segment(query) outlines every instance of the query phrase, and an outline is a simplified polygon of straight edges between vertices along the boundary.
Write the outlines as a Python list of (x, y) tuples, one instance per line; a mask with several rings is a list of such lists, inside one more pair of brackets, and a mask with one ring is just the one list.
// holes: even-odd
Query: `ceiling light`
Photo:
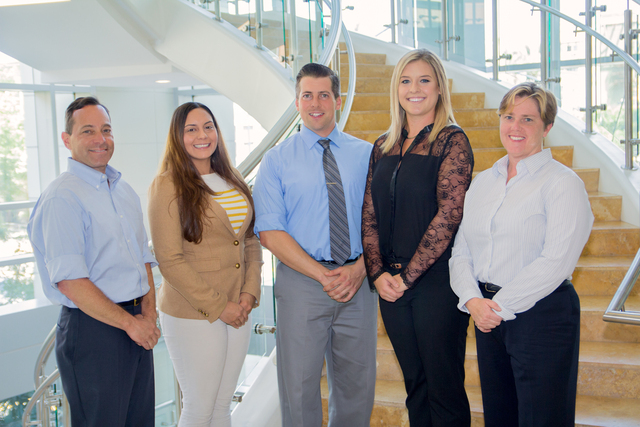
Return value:
[(54, 3), (64, 2), (68, 2), (71, 0), (0, 0), (0, 7), (9, 6), (19, 6), (39, 4)]
[(159, 84), (165, 84), (170, 83), (170, 80), (156, 80), (155, 82)]

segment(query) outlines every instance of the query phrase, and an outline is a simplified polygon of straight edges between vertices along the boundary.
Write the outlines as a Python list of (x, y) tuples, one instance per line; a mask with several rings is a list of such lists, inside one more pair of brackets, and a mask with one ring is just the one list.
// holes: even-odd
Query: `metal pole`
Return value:
[[(629, 65), (624, 63), (624, 93), (625, 115), (625, 164), (623, 169), (630, 170), (634, 170), (633, 159), (633, 147), (632, 143), (633, 123), (633, 110), (632, 103), (633, 99), (632, 92), (632, 80), (631, 69)], [(625, 51), (632, 56), (632, 33), (631, 29), (632, 21), (632, 11), (628, 9), (624, 11), (624, 43)]]
[(261, 49), (263, 48), (263, 24), (262, 9), (263, 7), (262, 0), (256, 0), (256, 37), (257, 47)]
[(417, 23), (417, 0), (413, 0), (413, 12), (412, 16), (413, 20), (413, 47), (416, 48), (418, 47)]
[(442, 49), (442, 60), (448, 60), (448, 29), (447, 0), (442, 0), (441, 5), (442, 27), (442, 39), (443, 41), (441, 45)]
[[(585, 32), (585, 110), (585, 133), (593, 133), (593, 119), (592, 96), (592, 39), (590, 35)], [(591, 27), (592, 23), (592, 11), (591, 0), (585, 0), (585, 22), (586, 26)]]
[[(548, 79), (548, 33), (547, 18), (548, 16), (546, 11), (542, 10), (540, 11), (541, 25), (541, 47), (540, 52), (541, 56), (540, 60), (541, 66), (541, 80), (543, 87), (547, 89), (549, 88)], [(540, 0), (540, 3), (546, 5), (546, 0)]]
[(297, 28), (297, 22), (295, 0), (289, 0), (288, 4), (289, 6), (289, 16), (291, 32), (290, 37), (290, 51), (291, 65), (293, 72), (293, 77), (297, 74), (299, 70), (298, 61), (299, 63), (298, 53), (299, 55), (299, 42)]
[(492, 60), (493, 68), (493, 80), (498, 81), (498, 61), (499, 57), (498, 50), (498, 0), (492, 0), (492, 32), (493, 56)]
[(215, 14), (216, 18), (218, 21), (222, 21), (221, 17), (220, 6), (220, 0), (215, 0), (215, 4), (214, 6), (215, 10)]
[(390, 26), (391, 34), (391, 43), (395, 44), (397, 43), (396, 36), (396, 17), (395, 0), (390, 0), (390, 12), (391, 22)]

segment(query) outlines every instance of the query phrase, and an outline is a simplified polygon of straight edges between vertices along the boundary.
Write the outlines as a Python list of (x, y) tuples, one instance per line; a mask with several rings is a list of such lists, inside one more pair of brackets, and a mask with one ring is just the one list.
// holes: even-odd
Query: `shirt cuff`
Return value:
[(273, 230), (286, 231), (285, 226), (284, 228), (285, 220), (284, 215), (275, 213), (270, 213), (266, 214), (262, 214), (256, 218), (254, 229), (255, 234), (259, 237), (259, 233), (262, 231), (269, 231)]
[(476, 293), (474, 290), (468, 290), (463, 293), (459, 298), (458, 309), (463, 312), (468, 313), (469, 313), (469, 311), (466, 306), (466, 303), (470, 300), (474, 298), (478, 298), (482, 299), (483, 297), (482, 293), (478, 289)]
[(48, 273), (51, 284), (51, 286), (57, 289), (58, 282), (65, 280), (73, 280), (83, 278), (89, 278), (89, 272), (83, 255), (73, 254), (75, 255), (64, 255), (55, 258), (46, 263)]
[(504, 307), (502, 303), (494, 298), (493, 301), (494, 301), (499, 305), (502, 310), (500, 311), (493, 310), (498, 316), (502, 317), (505, 321), (514, 320), (516, 317), (514, 313), (510, 310)]

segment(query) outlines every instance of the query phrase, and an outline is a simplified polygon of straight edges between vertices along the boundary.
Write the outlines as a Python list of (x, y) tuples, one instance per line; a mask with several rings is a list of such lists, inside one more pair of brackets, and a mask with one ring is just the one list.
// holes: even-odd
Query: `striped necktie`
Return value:
[(334, 156), (330, 148), (330, 139), (321, 139), (317, 142), (324, 148), (323, 157), (323, 164), (328, 195), (329, 207), (330, 241), (332, 259), (341, 266), (349, 257), (351, 252), (349, 231), (345, 199), (344, 191), (338, 167)]

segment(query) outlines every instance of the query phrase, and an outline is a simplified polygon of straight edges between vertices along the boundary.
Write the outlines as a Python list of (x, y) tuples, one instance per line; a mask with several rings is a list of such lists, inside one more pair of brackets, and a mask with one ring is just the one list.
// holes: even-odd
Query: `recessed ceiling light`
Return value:
[(170, 83), (170, 80), (157, 80), (154, 82), (161, 84), (165, 84)]
[(55, 3), (64, 2), (68, 2), (71, 0), (0, 0), (0, 7), (9, 6), (18, 6), (38, 4)]

